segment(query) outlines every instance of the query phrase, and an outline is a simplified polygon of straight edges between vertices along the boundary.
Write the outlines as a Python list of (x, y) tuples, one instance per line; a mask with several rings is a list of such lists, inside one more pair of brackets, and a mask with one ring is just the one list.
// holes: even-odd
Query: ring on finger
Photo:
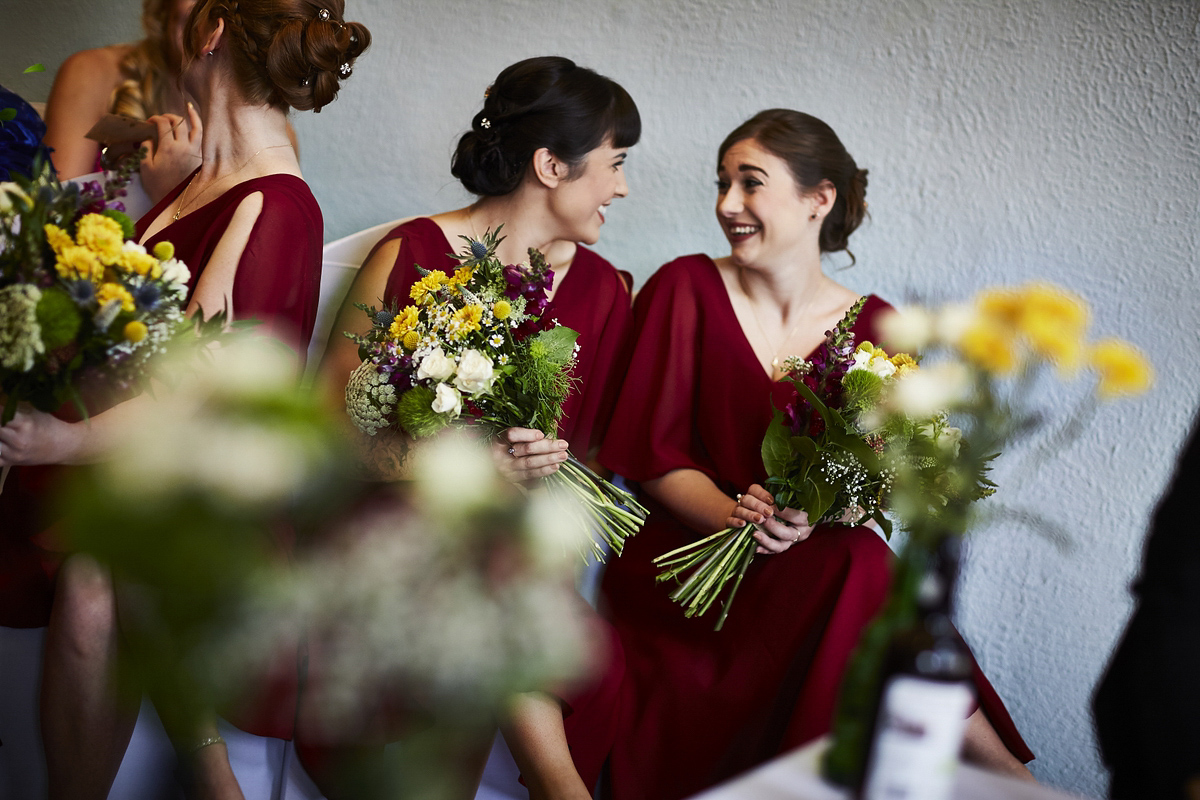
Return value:
[(515, 457), (516, 457), (516, 455), (515, 446), (511, 445), (510, 445), (507, 451), (510, 456)]
[(744, 495), (740, 493), (738, 493), (735, 498), (739, 505)]

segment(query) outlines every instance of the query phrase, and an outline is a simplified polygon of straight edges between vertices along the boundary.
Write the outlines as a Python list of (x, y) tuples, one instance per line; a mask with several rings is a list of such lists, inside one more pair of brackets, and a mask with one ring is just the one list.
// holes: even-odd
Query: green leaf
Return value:
[(0, 122), (6, 122), (15, 119), (18, 111), (14, 108), (5, 108), (0, 110)]
[(36, 63), (24, 69), (23, 74), (27, 74), (45, 72), (46, 69), (44, 65), (40, 63)]
[(568, 327), (560, 325), (540, 333), (532, 340), (541, 344), (545, 347), (544, 359), (552, 363), (561, 364), (567, 363), (573, 355), (575, 343), (579, 335), (576, 331)]
[(36, 316), (41, 329), (43, 343), (48, 350), (57, 349), (73, 341), (80, 327), (82, 319), (76, 304), (63, 289), (52, 287), (44, 291), (36, 309)]
[(791, 459), (790, 432), (783, 423), (783, 414), (776, 409), (773, 418), (767, 430), (762, 443), (761, 452), (764, 467), (769, 476), (780, 477), (786, 474)]

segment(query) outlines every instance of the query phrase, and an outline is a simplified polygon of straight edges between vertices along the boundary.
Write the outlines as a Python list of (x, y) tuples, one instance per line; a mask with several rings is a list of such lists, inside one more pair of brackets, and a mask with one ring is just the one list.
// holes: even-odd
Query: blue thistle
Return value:
[(95, 296), (95, 289), (91, 281), (79, 280), (68, 283), (68, 293), (73, 301), (80, 306), (86, 305), (94, 300)]
[(373, 318), (375, 325), (386, 328), (390, 326), (395, 318), (396, 314), (385, 309), (375, 313)]
[(145, 284), (135, 289), (132, 293), (137, 308), (150, 311), (154, 310), (158, 305), (161, 299), (161, 291), (158, 286), (151, 284)]
[(470, 250), (475, 259), (484, 259), (488, 254), (488, 249), (486, 245), (479, 241), (472, 241), (470, 244)]

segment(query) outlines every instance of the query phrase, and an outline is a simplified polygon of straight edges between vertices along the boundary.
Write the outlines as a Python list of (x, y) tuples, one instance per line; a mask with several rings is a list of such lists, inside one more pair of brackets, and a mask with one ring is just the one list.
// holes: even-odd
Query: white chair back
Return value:
[(308, 368), (310, 373), (314, 370), (324, 352), (339, 309), (360, 267), (380, 239), (394, 227), (414, 217), (409, 217), (379, 224), (324, 245), (320, 297), (314, 330), (308, 353)]
[[(135, 223), (153, 208), (154, 204), (143, 187), (140, 174), (135, 172), (125, 188), (125, 196), (118, 198), (125, 206), (125, 212)], [(81, 187), (87, 182), (96, 181), (103, 186), (106, 182), (105, 173), (101, 171), (87, 174), (71, 179), (66, 183), (73, 183)]]

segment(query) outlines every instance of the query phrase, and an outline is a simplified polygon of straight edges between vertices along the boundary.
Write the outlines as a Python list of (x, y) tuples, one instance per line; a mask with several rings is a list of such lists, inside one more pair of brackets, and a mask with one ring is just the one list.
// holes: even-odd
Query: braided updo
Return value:
[(820, 252), (846, 251), (849, 237), (866, 216), (867, 171), (858, 167), (832, 128), (822, 120), (802, 112), (786, 109), (768, 109), (760, 112), (739, 126), (725, 138), (718, 151), (718, 165), (730, 147), (740, 141), (752, 140), (764, 149), (787, 163), (794, 178), (804, 192), (812, 192), (825, 180), (836, 188), (836, 197), (833, 207), (823, 221), (819, 236)]
[(517, 62), (502, 71), (487, 92), (482, 110), (474, 116), (471, 129), (460, 138), (452, 160), (451, 173), (472, 193), (485, 196), (503, 196), (517, 189), (535, 152), (544, 147), (568, 165), (570, 178), (589, 152), (610, 140), (614, 148), (631, 147), (640, 139), (641, 125), (639, 113), (631, 97), (619, 84), (563, 57), (536, 57)]
[(203, 45), (202, 22), (223, 18), (225, 25), (224, 41), (228, 47), (237, 81), (248, 101), (252, 103), (319, 111), (336, 98), (341, 80), (351, 75), (355, 59), (370, 45), (370, 32), (361, 23), (343, 21), (344, 0), (200, 0), (193, 9), (184, 33), (185, 63), (201, 56), (200, 49)]

